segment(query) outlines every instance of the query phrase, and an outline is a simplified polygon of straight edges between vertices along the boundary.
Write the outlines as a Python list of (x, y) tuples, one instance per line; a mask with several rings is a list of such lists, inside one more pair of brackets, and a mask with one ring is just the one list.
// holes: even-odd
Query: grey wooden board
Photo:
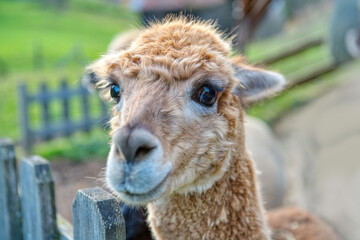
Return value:
[(54, 191), (54, 185), (49, 163), (43, 158), (36, 156), (23, 158), (21, 163), (20, 172), (20, 182), (22, 193), (21, 197), (23, 216), (23, 235), (25, 240), (59, 239), (59, 235), (56, 224), (56, 213)]
[[(63, 120), (65, 124), (65, 125), (69, 125), (70, 121), (70, 108), (69, 99), (65, 97), (61, 99), (63, 107)], [(68, 85), (65, 79), (63, 79), (61, 83), (61, 91), (64, 92), (68, 91)], [(66, 136), (70, 134), (72, 132), (67, 129), (64, 129), (64, 135)]]
[(27, 94), (27, 90), (26, 85), (22, 84), (23, 85), (20, 85), (18, 89), (19, 103), (19, 109), (18, 113), (20, 121), (22, 145), (26, 153), (30, 152), (33, 141), (31, 141), (31, 130), (29, 126), (29, 114), (28, 110), (29, 104), (29, 100)]
[(14, 149), (14, 146), (10, 140), (6, 139), (0, 139), (0, 240), (18, 240), (22, 239), (21, 214), (20, 204), (20, 200), (18, 194), (17, 184), (16, 161)]
[(120, 208), (120, 203), (110, 194), (99, 187), (84, 189), (79, 190), (74, 200), (72, 209), (74, 232), (74, 240), (125, 240), (126, 236), (125, 233), (125, 223)]

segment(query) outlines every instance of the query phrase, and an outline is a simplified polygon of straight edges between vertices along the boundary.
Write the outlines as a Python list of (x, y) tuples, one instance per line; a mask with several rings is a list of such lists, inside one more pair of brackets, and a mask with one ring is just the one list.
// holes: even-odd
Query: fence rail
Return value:
[(16, 160), (14, 146), (10, 140), (0, 139), (0, 240), (46, 240), (50, 239), (73, 240), (125, 240), (125, 223), (120, 208), (120, 204), (111, 194), (100, 188), (91, 188), (79, 190), (74, 200), (72, 208), (73, 218), (73, 226), (59, 215), (56, 214), (56, 209), (54, 193), (54, 183), (50, 167), (48, 161), (38, 156), (32, 156), (23, 158), (20, 165), (19, 178), (20, 182), (18, 184), (17, 177)]
[(285, 59), (286, 58), (291, 57), (304, 51), (314, 47), (320, 46), (325, 43), (324, 39), (320, 37), (321, 38), (316, 38), (310, 39), (297, 45), (295, 45), (288, 49), (275, 55), (268, 57), (263, 60), (262, 60), (257, 64), (264, 65), (269, 65), (274, 63)]
[[(20, 118), (22, 138), (22, 142), (25, 152), (30, 153), (33, 143), (53, 139), (54, 137), (67, 136), (79, 130), (88, 131), (97, 124), (102, 126), (109, 120), (106, 118), (107, 108), (104, 102), (99, 99), (98, 101), (101, 109), (101, 111), (98, 116), (92, 117), (90, 114), (90, 110), (89, 101), (91, 93), (86, 89), (80, 85), (75, 88), (70, 88), (65, 80), (62, 80), (59, 90), (53, 91), (49, 90), (47, 85), (43, 82), (38, 93), (32, 94), (29, 93), (25, 85), (20, 85), (19, 88)], [(31, 128), (29, 113), (29, 108), (33, 103), (41, 105), (41, 127), (37, 129)], [(79, 110), (82, 114), (81, 120), (73, 120), (70, 112), (71, 106), (71, 100), (77, 97), (81, 97), (80, 103), (81, 107)], [(61, 117), (61, 121), (54, 122), (50, 116), (51, 108), (51, 103), (56, 100), (60, 101), (62, 106)]]
[[(303, 68), (297, 71), (290, 76), (286, 76), (289, 80), (285, 87), (284, 92), (289, 90), (295, 87), (309, 82), (318, 79), (322, 76), (338, 69), (342, 65), (335, 63), (334, 59), (326, 59), (326, 61), (323, 61), (312, 64), (309, 71), (304, 72)], [(270, 65), (289, 58), (297, 56), (299, 54), (312, 48), (321, 47), (325, 42), (324, 38), (315, 37), (317, 38), (307, 39), (307, 40), (292, 46), (281, 52), (265, 58), (262, 60), (257, 61), (256, 65), (260, 66), (265, 65), (269, 66)], [(255, 101), (250, 104), (255, 104), (258, 102)]]

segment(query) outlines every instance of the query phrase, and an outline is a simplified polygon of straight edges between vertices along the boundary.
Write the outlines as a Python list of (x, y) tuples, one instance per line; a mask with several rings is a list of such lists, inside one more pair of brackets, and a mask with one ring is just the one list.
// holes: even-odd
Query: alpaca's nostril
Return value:
[(152, 150), (156, 148), (156, 147), (140, 146), (136, 151), (134, 157), (136, 159), (141, 159), (147, 156)]

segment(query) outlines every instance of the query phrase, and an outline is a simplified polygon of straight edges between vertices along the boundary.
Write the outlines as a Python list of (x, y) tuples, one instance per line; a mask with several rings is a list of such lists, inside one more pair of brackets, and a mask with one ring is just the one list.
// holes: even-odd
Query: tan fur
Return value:
[(269, 219), (269, 224), (273, 231), (273, 240), (314, 240), (338, 240), (338, 238), (332, 229), (325, 223), (320, 219), (314, 216), (309, 213), (299, 209), (296, 207), (286, 207), (279, 209), (273, 210), (268, 213)]
[[(231, 48), (230, 41), (223, 40), (218, 32), (211, 24), (198, 21), (189, 21), (182, 17), (154, 24), (137, 37), (128, 49), (105, 56), (89, 68), (102, 80), (99, 84), (99, 88), (104, 88), (104, 94), (109, 96), (108, 78), (119, 83), (123, 89), (121, 102), (114, 107), (111, 123), (113, 132), (126, 125), (133, 127), (139, 125), (147, 129), (160, 140), (164, 152), (162, 162), (170, 161), (173, 168), (167, 180), (166, 191), (156, 200), (148, 204), (149, 222), (156, 240), (207, 239), (236, 239), (257, 240), (270, 238), (258, 189), (254, 164), (245, 148), (242, 105), (240, 99), (232, 93), (236, 83), (232, 62), (229, 57)], [(216, 79), (225, 91), (219, 93), (216, 111), (200, 114), (188, 96), (188, 90), (207, 79)]]

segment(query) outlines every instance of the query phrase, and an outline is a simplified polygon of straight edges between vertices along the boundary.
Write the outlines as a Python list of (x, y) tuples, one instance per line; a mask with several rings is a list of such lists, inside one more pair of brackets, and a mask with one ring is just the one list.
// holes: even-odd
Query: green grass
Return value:
[[(109, 42), (116, 33), (123, 31), (137, 24), (137, 17), (121, 8), (114, 6), (110, 12), (108, 6), (99, 2), (93, 7), (92, 0), (87, 4), (83, 1), (71, 1), (68, 7), (63, 10), (55, 10), (51, 8), (44, 8), (42, 5), (30, 2), (20, 2), (0, 1), (0, 58), (5, 66), (10, 73), (33, 70), (37, 62), (42, 63), (44, 69), (51, 69), (59, 65), (59, 61), (71, 55), (75, 45), (81, 53), (82, 57), (89, 61), (104, 53)], [(34, 64), (34, 58), (38, 58)], [(74, 65), (71, 61), (69, 64)]]
[(69, 137), (65, 138), (61, 138), (55, 139), (51, 141), (42, 143), (35, 145), (34, 149), (33, 151), (37, 154), (51, 160), (56, 159), (66, 159), (77, 162), (83, 162), (89, 159), (96, 159), (105, 160), (108, 153), (110, 149), (109, 144), (109, 136), (104, 130), (100, 129), (95, 129), (88, 133), (79, 132)]

